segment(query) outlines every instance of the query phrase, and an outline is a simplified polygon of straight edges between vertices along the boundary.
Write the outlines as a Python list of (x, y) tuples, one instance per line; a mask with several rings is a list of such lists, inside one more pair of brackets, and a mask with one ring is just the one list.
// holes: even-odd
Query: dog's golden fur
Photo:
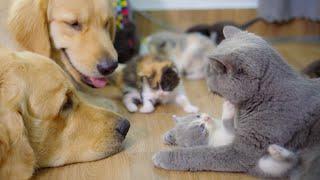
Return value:
[(102, 108), (92, 105), (80, 98), (72, 83), (67, 78), (65, 72), (51, 60), (42, 56), (27, 52), (13, 52), (1, 49), (0, 54), (0, 165), (0, 179), (29, 179), (36, 168), (59, 166), (72, 163), (96, 160), (109, 156), (119, 151), (124, 137), (117, 132), (116, 128), (122, 118), (119, 115)]
[(10, 9), (8, 21), (9, 30), (13, 37), (23, 49), (44, 55), (53, 59), (69, 73), (78, 84), (83, 84), (80, 79), (83, 75), (91, 77), (103, 77), (97, 70), (97, 65), (102, 59), (106, 59), (110, 61), (117, 61), (117, 53), (113, 46), (113, 40), (115, 36), (115, 24), (111, 0), (55, 0), (14, 0)]

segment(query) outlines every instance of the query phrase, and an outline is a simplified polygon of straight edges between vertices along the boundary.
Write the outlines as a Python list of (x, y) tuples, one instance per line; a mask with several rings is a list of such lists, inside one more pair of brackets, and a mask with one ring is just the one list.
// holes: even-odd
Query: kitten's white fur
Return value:
[(229, 102), (230, 101), (225, 101), (223, 104), (223, 110), (222, 114), (221, 121), (217, 120), (213, 121), (215, 122), (215, 127), (212, 131), (211, 129), (210, 132), (209, 145), (215, 147), (227, 145), (232, 143), (234, 139), (235, 135), (229, 130), (227, 130), (223, 124), (223, 121), (226, 120), (234, 119), (236, 110), (234, 105)]

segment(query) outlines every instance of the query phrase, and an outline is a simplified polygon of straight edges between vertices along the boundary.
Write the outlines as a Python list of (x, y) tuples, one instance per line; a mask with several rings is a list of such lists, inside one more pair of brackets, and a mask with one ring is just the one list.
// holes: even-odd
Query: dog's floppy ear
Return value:
[(21, 47), (29, 51), (35, 52), (45, 56), (50, 57), (51, 47), (49, 36), (48, 28), (47, 15), (47, 0), (16, 0), (12, 5), (9, 12), (8, 25), (10, 31), (15, 39)]
[(109, 27), (110, 37), (113, 43), (115, 40), (116, 34), (116, 30), (115, 19), (113, 18), (111, 18), (109, 23)]
[(0, 116), (0, 179), (29, 179), (32, 175), (34, 171), (35, 163), (35, 158), (33, 150), (30, 145), (26, 133), (26, 131), (22, 117), (20, 113), (9, 110), (5, 110), (1, 109)]

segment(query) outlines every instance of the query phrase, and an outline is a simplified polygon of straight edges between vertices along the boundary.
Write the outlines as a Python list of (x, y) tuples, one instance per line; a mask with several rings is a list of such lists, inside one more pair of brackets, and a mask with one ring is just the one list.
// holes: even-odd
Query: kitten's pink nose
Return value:
[(212, 122), (212, 119), (209, 117), (205, 117), (204, 121), (207, 122)]

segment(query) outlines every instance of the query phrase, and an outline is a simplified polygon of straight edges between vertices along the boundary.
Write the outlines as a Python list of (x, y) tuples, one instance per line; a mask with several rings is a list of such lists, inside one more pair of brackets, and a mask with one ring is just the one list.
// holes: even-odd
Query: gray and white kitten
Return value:
[(176, 124), (174, 128), (165, 133), (164, 138), (165, 143), (171, 145), (175, 145), (184, 147), (188, 147), (204, 145), (215, 146), (221, 146), (229, 144), (233, 141), (234, 137), (234, 126), (233, 119), (236, 111), (234, 106), (230, 103), (226, 101), (223, 105), (223, 111), (221, 120), (211, 118), (210, 116), (204, 113), (192, 114), (180, 117), (174, 115), (173, 118)]
[(154, 155), (153, 160), (155, 166), (172, 170), (210, 171), (241, 172), (262, 177), (279, 177), (279, 174), (269, 174), (264, 172), (259, 165), (259, 161), (265, 154), (270, 144), (277, 144), (288, 149), (296, 149), (298, 150), (315, 146), (320, 143), (320, 80), (316, 79), (312, 80), (303, 77), (289, 66), (277, 51), (272, 48), (265, 40), (251, 33), (246, 32), (234, 27), (228, 26), (224, 28), (224, 34), (226, 38), (215, 50), (210, 57), (209, 63), (207, 67), (207, 84), (212, 92), (221, 96), (229, 101), (237, 107), (237, 115), (235, 119), (237, 125), (235, 129), (235, 137), (232, 143), (228, 145), (216, 147), (208, 146), (202, 146), (186, 148), (180, 148), (159, 152)]

